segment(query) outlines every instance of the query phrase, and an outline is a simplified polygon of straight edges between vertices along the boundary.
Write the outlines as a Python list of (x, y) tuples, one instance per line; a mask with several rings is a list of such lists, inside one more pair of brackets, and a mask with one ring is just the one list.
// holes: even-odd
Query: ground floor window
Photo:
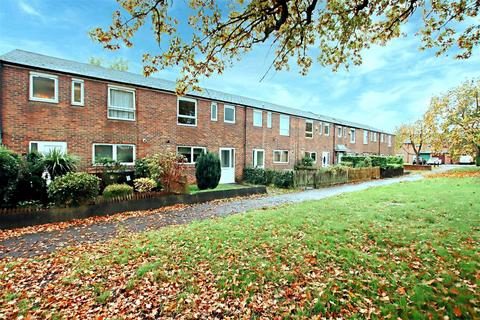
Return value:
[(256, 168), (264, 168), (265, 160), (264, 154), (264, 150), (262, 149), (254, 149), (253, 152), (253, 167)]
[(177, 146), (177, 154), (180, 155), (184, 156), (186, 159), (186, 163), (192, 164), (196, 163), (196, 162), (198, 158), (201, 154), (206, 152), (206, 148), (204, 147), (183, 146), (179, 146), (178, 148)]
[(67, 144), (66, 142), (56, 141), (31, 141), (29, 144), (29, 151), (32, 152), (37, 152), (41, 154), (46, 154), (54, 150), (61, 151), (59, 152), (66, 153), (67, 151)]
[(95, 164), (104, 163), (108, 161), (115, 161), (125, 165), (133, 165), (135, 161), (135, 145), (127, 144), (93, 144), (93, 163)]
[(289, 151), (285, 150), (274, 150), (273, 153), (273, 162), (276, 163), (288, 163), (289, 161)]
[(317, 152), (305, 152), (305, 156), (308, 157), (310, 157), (313, 161), (313, 163), (316, 163), (317, 161)]

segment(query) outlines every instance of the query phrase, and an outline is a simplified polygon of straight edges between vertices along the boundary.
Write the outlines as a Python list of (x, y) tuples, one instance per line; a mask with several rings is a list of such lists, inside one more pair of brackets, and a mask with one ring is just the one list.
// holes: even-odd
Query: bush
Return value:
[(212, 189), (216, 188), (219, 183), (221, 175), (221, 165), (219, 157), (215, 154), (210, 152), (206, 152), (201, 154), (197, 159), (195, 167), (196, 170), (195, 173), (197, 184), (199, 190)]
[(20, 163), (18, 156), (11, 151), (0, 145), (0, 206), (3, 204), (7, 204), (10, 200), (12, 193), (15, 189), (19, 173)]
[(343, 161), (343, 159), (340, 163), (340, 165), (347, 167), (353, 167), (353, 162), (347, 161)]
[(122, 197), (127, 196), (133, 194), (133, 187), (130, 186), (126, 184), (112, 184), (107, 186), (104, 190), (102, 194), (103, 197), (108, 199)]
[(51, 179), (53, 180), (58, 177), (66, 174), (71, 172), (75, 172), (77, 169), (76, 163), (78, 162), (76, 158), (72, 156), (62, 152), (56, 149), (53, 149), (48, 153), (44, 156), (43, 163), (45, 169), (48, 173)]
[(271, 169), (267, 169), (265, 170), (264, 171), (264, 185), (271, 185), (276, 174), (276, 171)]
[(157, 183), (153, 179), (149, 178), (138, 178), (134, 180), (134, 186), (136, 191), (142, 193), (146, 192), (150, 192), (157, 187)]
[(475, 163), (476, 161), (476, 166), (480, 166), (480, 156), (478, 156), (477, 155), (476, 159)]
[[(243, 181), (247, 183), (258, 185), (267, 185), (266, 176), (266, 170), (259, 168), (245, 167), (243, 173)], [(272, 175), (272, 179), (273, 181), (273, 177)]]
[(48, 187), (48, 193), (49, 197), (55, 204), (65, 206), (77, 206), (87, 202), (93, 200), (98, 196), (99, 190), (100, 179), (96, 176), (85, 173), (72, 173), (72, 172), (56, 178)]
[(386, 165), (386, 169), (398, 169), (403, 168), (403, 164), (391, 163), (390, 163)]
[(31, 152), (21, 159), (18, 179), (15, 190), (14, 196), (13, 196), (15, 203), (35, 201), (45, 204), (47, 203), (47, 186), (46, 181), (43, 176), (45, 171), (43, 159), (42, 155), (36, 152)]
[(402, 157), (400, 156), (388, 156), (387, 159), (387, 164), (399, 164), (403, 165), (404, 162)]
[(172, 152), (167, 152), (160, 154), (156, 154), (146, 159), (151, 176), (151, 178), (158, 182), (156, 183), (162, 186), (165, 191), (177, 193), (187, 193), (187, 177), (184, 168), (185, 158), (182, 156)]
[(293, 171), (277, 171), (273, 179), (273, 183), (275, 187), (282, 188), (292, 188), (294, 185), (294, 176)]
[(314, 162), (313, 158), (310, 157), (305, 155), (300, 161), (300, 165), (306, 167), (312, 167)]
[(142, 158), (140, 159), (136, 159), (134, 167), (135, 173), (135, 177), (138, 178), (146, 178), (150, 177), (150, 172), (146, 158)]

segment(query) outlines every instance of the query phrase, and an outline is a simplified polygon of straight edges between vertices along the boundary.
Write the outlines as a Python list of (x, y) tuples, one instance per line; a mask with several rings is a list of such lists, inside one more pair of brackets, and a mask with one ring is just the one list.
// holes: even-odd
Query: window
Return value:
[(376, 133), (373, 133), (374, 142), (377, 142), (378, 133), (374, 132)]
[(93, 163), (96, 164), (101, 163), (103, 159), (113, 160), (125, 165), (133, 165), (135, 161), (135, 145), (125, 144), (93, 144)]
[(290, 122), (290, 117), (287, 115), (280, 115), (280, 125), (279, 134), (283, 136), (289, 136)]
[(346, 138), (347, 136), (347, 128), (345, 127), (343, 127), (343, 137)]
[(384, 135), (382, 132), (380, 135), (380, 142), (383, 143), (384, 141)]
[(135, 121), (135, 90), (132, 89), (113, 86), (108, 86), (108, 118), (111, 119), (124, 120)]
[(355, 135), (356, 133), (355, 129), (350, 129), (350, 143), (355, 143), (356, 141), (356, 135)]
[(67, 153), (67, 144), (66, 142), (54, 141), (31, 141), (29, 144), (29, 151), (32, 152), (37, 152), (41, 154), (46, 154), (55, 149), (63, 153)]
[(265, 159), (264, 154), (264, 150), (262, 149), (253, 149), (253, 167), (256, 168), (264, 168)]
[(317, 161), (317, 152), (305, 152), (305, 156), (308, 157), (310, 157), (313, 161), (313, 163), (316, 163)]
[(367, 130), (363, 130), (363, 144), (368, 144), (368, 132)]
[(182, 97), (182, 98), (179, 97), (177, 101), (177, 125), (193, 126), (197, 126), (197, 101), (194, 99), (186, 98)]
[(196, 163), (196, 162), (198, 158), (201, 154), (206, 152), (206, 148), (204, 147), (196, 147), (184, 146), (180, 146), (178, 147), (177, 148), (177, 154), (179, 155), (183, 155), (186, 159), (186, 163), (192, 164)]
[(391, 147), (392, 145), (392, 136), (390, 135), (388, 135), (388, 147)]
[(272, 112), (267, 112), (267, 128), (272, 128)]
[(313, 138), (313, 121), (311, 120), (306, 120), (305, 125), (305, 137), (308, 138)]
[(235, 107), (230, 105), (224, 105), (224, 122), (227, 123), (235, 123)]
[(218, 109), (217, 103), (213, 102), (211, 104), (211, 121), (217, 121)]
[(76, 79), (72, 79), (72, 83), (71, 102), (72, 105), (81, 106), (85, 105), (84, 104), (84, 81), (82, 80)]
[(29, 98), (33, 101), (49, 102), (54, 103), (58, 103), (58, 77), (56, 76), (34, 72), (30, 72)]
[(289, 161), (289, 151), (285, 150), (274, 150), (273, 153), (273, 162), (276, 163), (288, 163)]
[(324, 125), (324, 132), (325, 136), (329, 136), (330, 134), (330, 124), (326, 123)]
[(342, 136), (342, 127), (338, 127), (337, 130), (338, 134), (337, 132), (337, 135), (340, 139)]
[(323, 132), (322, 123), (320, 122), (318, 127), (319, 131), (319, 135), (322, 135)]
[(253, 110), (253, 126), (258, 127), (262, 127), (263, 125), (263, 114), (261, 110)]

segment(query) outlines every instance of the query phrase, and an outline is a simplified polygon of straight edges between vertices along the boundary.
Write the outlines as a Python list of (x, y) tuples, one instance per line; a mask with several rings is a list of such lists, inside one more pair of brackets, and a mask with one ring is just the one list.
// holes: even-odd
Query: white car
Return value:
[(432, 158), (428, 159), (427, 164), (432, 165), (440, 165), (442, 164), (442, 160), (440, 158), (436, 157), (430, 157)]
[(473, 162), (473, 157), (468, 155), (464, 155), (460, 156), (459, 160), (459, 164), (472, 164)]

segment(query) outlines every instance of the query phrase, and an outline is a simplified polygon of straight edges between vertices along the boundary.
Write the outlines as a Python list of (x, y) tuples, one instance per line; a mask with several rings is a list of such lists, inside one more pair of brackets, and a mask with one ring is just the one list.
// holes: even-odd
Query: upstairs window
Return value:
[(125, 144), (93, 144), (93, 163), (96, 164), (101, 163), (105, 160), (115, 161), (119, 162), (124, 165), (133, 165), (135, 161), (135, 145)]
[(114, 86), (108, 86), (108, 118), (111, 119), (124, 120), (135, 121), (135, 90), (132, 89)]
[(342, 127), (338, 127), (337, 129), (337, 133), (338, 133), (337, 135), (340, 139), (342, 136)]
[(370, 142), (373, 142), (374, 140), (374, 132), (370, 132)]
[(392, 136), (388, 135), (388, 147), (391, 147), (392, 145)]
[(184, 156), (186, 159), (186, 163), (192, 164), (196, 163), (196, 162), (198, 158), (202, 153), (206, 153), (206, 148), (204, 147), (197, 147), (183, 146), (179, 146), (181, 147), (177, 147), (177, 154), (180, 155)]
[(306, 120), (305, 125), (305, 137), (308, 138), (313, 138), (313, 121), (311, 120)]
[(213, 102), (211, 104), (211, 121), (217, 121), (218, 112), (218, 108), (217, 103)]
[(368, 144), (368, 132), (367, 130), (363, 130), (363, 144)]
[(72, 79), (72, 83), (71, 102), (72, 105), (80, 106), (84, 106), (84, 81), (82, 80), (76, 79)]
[(58, 77), (53, 75), (38, 73), (34, 72), (30, 72), (29, 99), (33, 101), (47, 102), (54, 103), (58, 103)]
[(330, 124), (326, 123), (324, 125), (324, 132), (325, 136), (329, 136), (330, 134)]
[(182, 97), (182, 98), (179, 97), (177, 101), (177, 125), (193, 126), (197, 126), (197, 101), (194, 99), (186, 98)]
[(356, 132), (355, 129), (350, 129), (350, 143), (355, 143), (356, 141), (356, 135), (355, 137)]
[(347, 136), (347, 128), (345, 127), (343, 127), (343, 137), (346, 138)]
[(283, 136), (289, 136), (290, 122), (290, 117), (287, 115), (280, 115), (280, 123), (279, 134)]
[(267, 112), (267, 128), (272, 128), (272, 112)]
[(253, 126), (258, 127), (262, 127), (263, 125), (263, 123), (262, 118), (263, 114), (261, 110), (253, 110)]
[(319, 135), (322, 135), (323, 131), (322, 124), (320, 121), (318, 128), (319, 132)]
[(384, 141), (384, 135), (382, 132), (380, 135), (380, 142), (383, 143)]
[(375, 132), (373, 135), (374, 139), (374, 142), (377, 142), (378, 133)]
[(235, 107), (230, 105), (224, 105), (224, 122), (227, 123), (235, 123)]

